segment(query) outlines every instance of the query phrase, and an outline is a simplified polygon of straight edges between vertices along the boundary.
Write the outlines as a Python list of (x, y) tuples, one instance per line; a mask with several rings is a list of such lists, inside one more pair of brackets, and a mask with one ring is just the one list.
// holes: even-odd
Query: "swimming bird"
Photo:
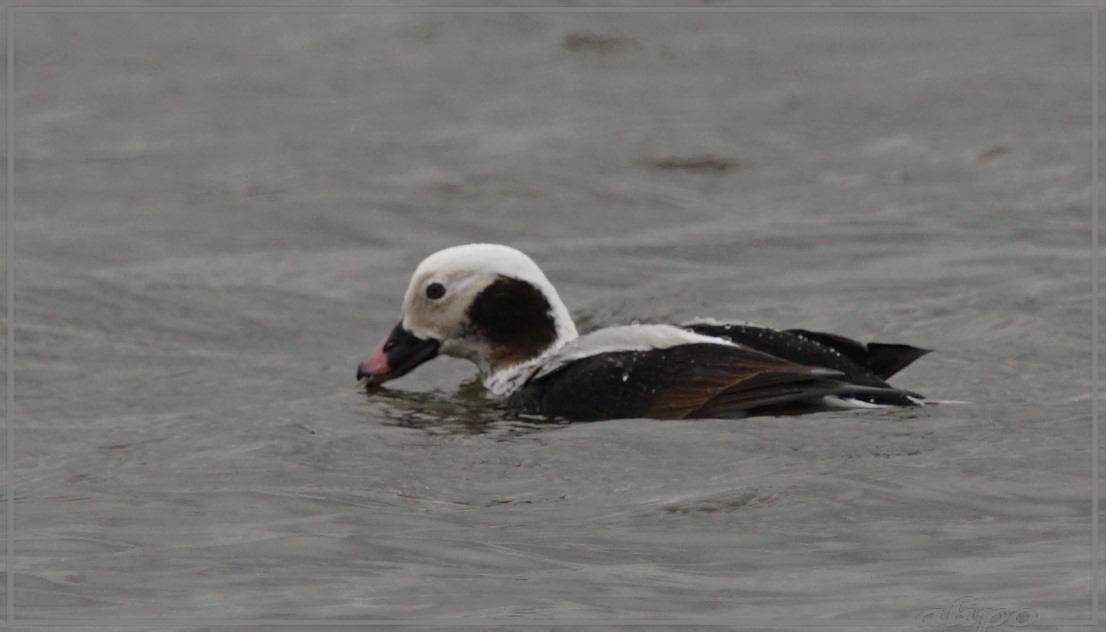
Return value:
[(930, 351), (904, 344), (862, 343), (839, 335), (798, 329), (776, 330), (749, 324), (699, 320), (676, 324), (635, 324), (602, 328), (581, 336), (553, 285), (529, 256), (503, 244), (468, 244), (443, 249), (425, 258), (414, 272), (403, 301), (400, 321), (357, 370), (357, 377), (370, 389), (406, 374), (439, 354), (471, 360), (478, 369), (485, 388), (508, 406), (525, 413), (570, 420), (595, 420), (619, 418), (738, 418), (756, 415), (796, 414), (845, 407), (912, 406), (924, 403), (921, 395), (889, 386), (886, 379)]

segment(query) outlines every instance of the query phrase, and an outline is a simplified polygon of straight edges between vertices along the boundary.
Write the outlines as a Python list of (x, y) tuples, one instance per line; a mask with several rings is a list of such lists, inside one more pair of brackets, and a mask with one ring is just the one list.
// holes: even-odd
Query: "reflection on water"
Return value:
[(542, 416), (522, 414), (505, 406), (489, 396), (477, 376), (460, 384), (453, 393), (439, 388), (420, 392), (393, 389), (383, 386), (365, 388), (365, 395), (370, 401), (380, 399), (385, 405), (379, 407), (387, 419), (386, 425), (419, 429), (431, 434), (481, 434), (492, 433), (513, 436), (563, 426), (566, 422), (548, 420)]
[(745, 488), (715, 496), (676, 501), (665, 504), (660, 507), (662, 511), (672, 514), (685, 514), (697, 512), (706, 513), (722, 513), (736, 511), (746, 511), (775, 504), (778, 500), (778, 493), (773, 490), (763, 490), (756, 488)]

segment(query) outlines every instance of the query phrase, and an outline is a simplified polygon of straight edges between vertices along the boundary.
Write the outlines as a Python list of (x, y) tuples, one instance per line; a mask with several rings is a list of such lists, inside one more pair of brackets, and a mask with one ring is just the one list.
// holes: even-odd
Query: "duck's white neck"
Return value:
[(505, 397), (519, 390), (526, 381), (543, 366), (550, 357), (560, 351), (570, 340), (556, 341), (544, 351), (529, 360), (505, 366), (498, 370), (482, 374), (482, 383), (494, 397)]

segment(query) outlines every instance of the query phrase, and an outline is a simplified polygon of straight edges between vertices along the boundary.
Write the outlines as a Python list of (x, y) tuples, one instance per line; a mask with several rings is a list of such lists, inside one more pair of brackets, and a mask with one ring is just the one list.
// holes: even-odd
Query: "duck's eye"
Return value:
[(430, 284), (426, 288), (426, 295), (429, 299), (436, 300), (442, 298), (446, 292), (446, 288), (440, 283), (435, 282)]

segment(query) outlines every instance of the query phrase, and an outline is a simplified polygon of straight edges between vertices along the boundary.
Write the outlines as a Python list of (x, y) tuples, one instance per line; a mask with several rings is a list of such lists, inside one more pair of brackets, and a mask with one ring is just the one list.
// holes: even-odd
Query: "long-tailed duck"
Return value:
[(841, 407), (910, 406), (922, 403), (921, 395), (891, 387), (885, 380), (929, 351), (903, 344), (861, 343), (838, 335), (797, 329), (779, 331), (751, 325), (696, 321), (679, 325), (643, 324), (609, 327), (579, 336), (567, 309), (539, 267), (526, 254), (504, 245), (472, 244), (447, 248), (427, 257), (416, 269), (404, 298), (401, 320), (357, 371), (357, 377), (369, 388), (404, 375), (440, 353), (470, 360), (478, 367), (485, 388), (508, 405), (527, 413), (576, 421), (637, 417), (664, 418), (729, 417), (802, 413)]

